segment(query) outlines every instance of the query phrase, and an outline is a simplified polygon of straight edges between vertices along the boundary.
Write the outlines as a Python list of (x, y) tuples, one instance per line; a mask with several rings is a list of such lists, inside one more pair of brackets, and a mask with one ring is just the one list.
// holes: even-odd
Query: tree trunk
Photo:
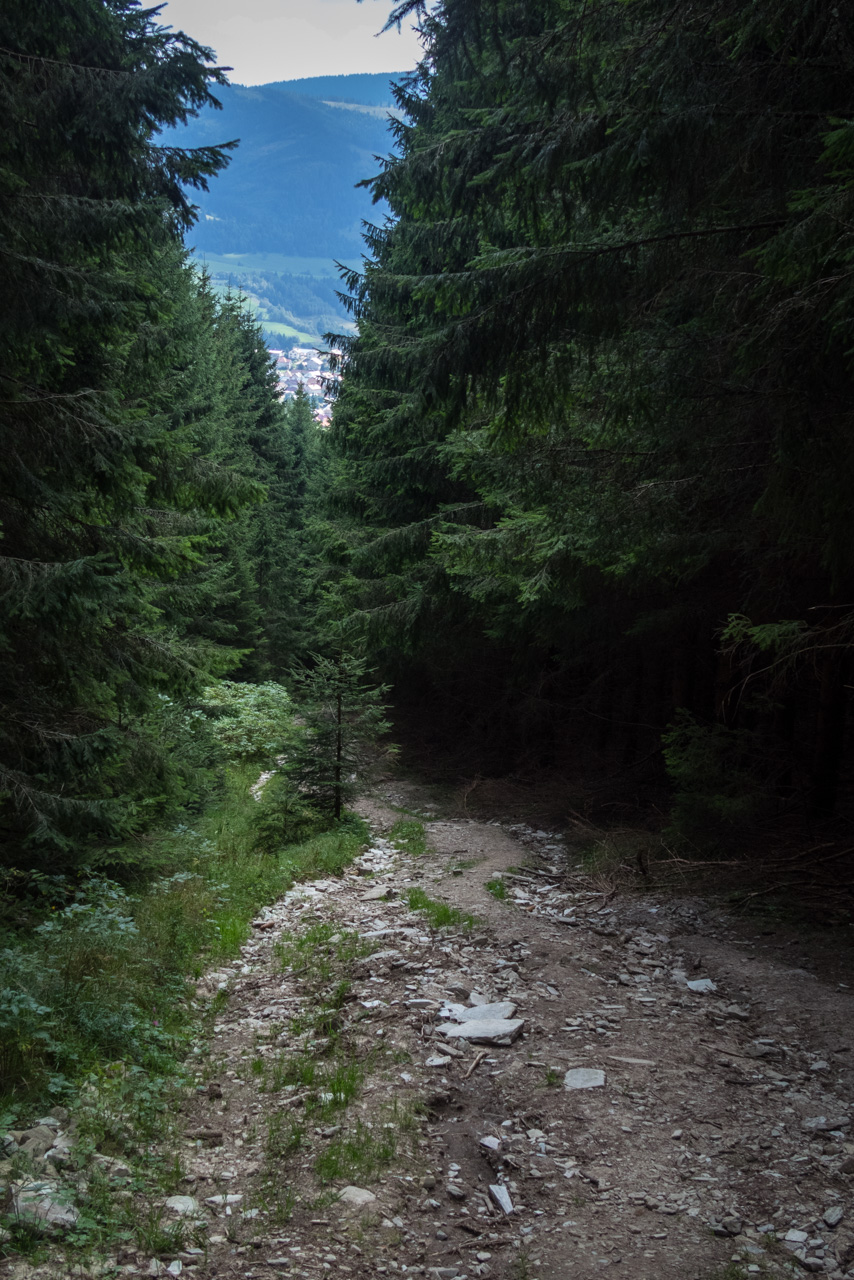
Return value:
[(342, 810), (342, 788), (341, 784), (342, 776), (343, 741), (342, 722), (342, 695), (340, 690), (337, 695), (337, 723), (336, 746), (336, 756), (334, 774), (334, 816), (337, 821), (340, 817)]
[(833, 813), (836, 803), (843, 751), (846, 713), (846, 696), (843, 659), (839, 651), (830, 651), (822, 657), (819, 678), (819, 701), (813, 762), (812, 811), (815, 816), (826, 817)]

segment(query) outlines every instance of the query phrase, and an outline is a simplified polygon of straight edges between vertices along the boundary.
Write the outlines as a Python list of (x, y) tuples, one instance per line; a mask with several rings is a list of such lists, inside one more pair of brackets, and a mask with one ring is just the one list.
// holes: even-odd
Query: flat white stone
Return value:
[(494, 1019), (483, 1018), (469, 1020), (464, 1023), (447, 1025), (440, 1028), (441, 1032), (447, 1037), (459, 1038), (475, 1043), (495, 1044), (510, 1043), (520, 1035), (524, 1025), (524, 1019)]
[(512, 1018), (516, 1011), (516, 1004), (511, 1001), (502, 1001), (470, 1007), (457, 1004), (450, 1004), (445, 1006), (451, 1017), (462, 1023), (475, 1020), (508, 1019)]
[(200, 1213), (200, 1206), (198, 1201), (192, 1196), (180, 1195), (169, 1196), (165, 1202), (165, 1207), (180, 1216), (192, 1216)]
[(625, 1057), (613, 1054), (607, 1055), (610, 1060), (626, 1064), (652, 1066), (656, 1065), (655, 1061), (631, 1057)]
[(490, 1196), (493, 1201), (504, 1213), (508, 1215), (512, 1213), (514, 1209), (511, 1198), (506, 1188), (500, 1184), (489, 1185), (489, 1190)]
[(499, 1149), (501, 1144), (499, 1139), (493, 1136), (489, 1135), (480, 1139), (480, 1146), (495, 1151)]
[(688, 989), (697, 993), (706, 993), (713, 992), (717, 990), (716, 984), (708, 978), (692, 980), (687, 982)]
[(444, 1067), (450, 1064), (452, 1060), (450, 1057), (439, 1055), (433, 1055), (425, 1061), (425, 1066), (433, 1068), (439, 1068)]
[(564, 1079), (564, 1087), (569, 1090), (578, 1090), (603, 1087), (605, 1083), (605, 1074), (603, 1070), (586, 1068), (575, 1068), (566, 1072)]

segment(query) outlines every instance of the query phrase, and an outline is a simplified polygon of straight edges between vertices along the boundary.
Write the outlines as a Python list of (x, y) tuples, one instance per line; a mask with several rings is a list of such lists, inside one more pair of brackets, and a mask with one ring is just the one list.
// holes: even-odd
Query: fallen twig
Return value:
[(487, 1056), (487, 1051), (481, 1051), (476, 1056), (464, 1074), (462, 1079), (468, 1079), (474, 1071)]

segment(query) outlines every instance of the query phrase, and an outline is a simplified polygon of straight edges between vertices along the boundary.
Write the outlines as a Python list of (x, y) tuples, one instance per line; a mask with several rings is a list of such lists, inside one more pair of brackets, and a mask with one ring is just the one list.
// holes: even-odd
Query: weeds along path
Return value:
[(701, 1280), (814, 1273), (854, 1277), (851, 1072), (852, 992), (771, 960), (757, 958), (749, 937), (701, 901), (605, 898), (596, 882), (578, 871), (555, 834), (452, 818), (401, 819), (401, 807), (426, 809), (426, 796), (392, 785), (360, 807), (376, 833), (370, 846), (342, 876), (297, 886), (258, 918), (239, 961), (205, 977), (198, 993), (209, 1001), (209, 1034), (196, 1045), (197, 1087), (185, 1105), (182, 1192), (158, 1203), (166, 1243), (157, 1254), (126, 1251), (113, 1258), (118, 1275), (213, 1278), (426, 1276), (441, 1280), (592, 1280), (609, 1268), (631, 1280)]

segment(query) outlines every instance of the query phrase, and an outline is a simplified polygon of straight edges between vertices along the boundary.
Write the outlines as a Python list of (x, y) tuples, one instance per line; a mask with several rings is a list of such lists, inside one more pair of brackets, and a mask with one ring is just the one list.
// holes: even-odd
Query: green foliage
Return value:
[(410, 910), (422, 912), (426, 917), (431, 927), (436, 929), (454, 926), (460, 926), (466, 930), (472, 929), (476, 922), (475, 917), (471, 914), (429, 898), (425, 891), (419, 887), (412, 887), (407, 892), (407, 903)]
[(226, 794), (190, 827), (183, 825), (158, 837), (149, 861), (162, 872), (133, 892), (103, 877), (66, 885), (66, 905), (52, 910), (40, 927), (8, 940), (0, 958), (0, 1093), (43, 1098), (71, 1091), (87, 1073), (115, 1061), (122, 1080), (133, 1079), (127, 1090), (144, 1091), (144, 1082), (170, 1071), (184, 1052), (193, 1017), (187, 978), (200, 973), (204, 965), (237, 955), (259, 907), (281, 896), (296, 880), (340, 873), (365, 843), (365, 826), (355, 818), (302, 842), (259, 853), (257, 846), (257, 803), (250, 792), (250, 774), (231, 773)]
[[(364, 658), (340, 651), (334, 659), (315, 654), (313, 667), (294, 673), (293, 680), (305, 734), (295, 745), (287, 764), (288, 771), (302, 790), (318, 808), (330, 812), (338, 819), (347, 800), (356, 794), (371, 766), (375, 765), (381, 753), (379, 738), (389, 727), (382, 700), (388, 687), (369, 684), (370, 673)], [(383, 754), (388, 757), (392, 749), (387, 746)]]
[(507, 897), (507, 889), (505, 880), (499, 876), (487, 881), (485, 886), (488, 892), (498, 901), (506, 901)]
[[(828, 706), (851, 707), (841, 666), (850, 661), (854, 555), (849, 516), (852, 481), (852, 348), (846, 328), (854, 297), (849, 227), (854, 206), (850, 142), (852, 37), (831, 0), (805, 11), (793, 0), (716, 0), (702, 11), (645, 0), (628, 5), (451, 0), (437, 7), (403, 3), (393, 13), (419, 13), (426, 58), (396, 94), (408, 117), (396, 127), (398, 151), (370, 185), (395, 218), (367, 231), (367, 265), (344, 276), (359, 334), (342, 336), (344, 377), (334, 421), (339, 584), (381, 670), (454, 745), (462, 729), (504, 764), (550, 760), (591, 745), (590, 767), (627, 767), (656, 759), (660, 732), (683, 705), (701, 720), (763, 733), (770, 753), (786, 752), (803, 802), (831, 811), (844, 738)], [(720, 654), (719, 637), (734, 613), (749, 617), (760, 648), (809, 625), (815, 660), (762, 671), (754, 644)], [(786, 710), (736, 694), (745, 678), (765, 693), (785, 674)]]
[(663, 735), (665, 763), (675, 791), (669, 831), (664, 836), (705, 849), (721, 847), (754, 824), (768, 804), (769, 796), (762, 789), (756, 758), (762, 759), (761, 748), (754, 735), (746, 730), (733, 730), (719, 724), (701, 726), (683, 709)]
[(423, 823), (417, 820), (409, 819), (399, 819), (393, 826), (389, 834), (389, 838), (399, 850), (413, 857), (422, 857), (427, 850), (426, 833)]
[(351, 1132), (331, 1141), (315, 1159), (314, 1171), (323, 1186), (344, 1179), (357, 1182), (368, 1180), (394, 1161), (398, 1148), (397, 1126), (392, 1122), (375, 1127), (360, 1120)]
[(297, 936), (284, 936), (276, 943), (275, 951), (283, 967), (315, 987), (323, 986), (335, 979), (340, 980), (351, 968), (353, 961), (370, 955), (376, 948), (372, 942), (361, 939), (358, 933), (340, 930), (336, 926), (326, 923), (319, 923), (309, 927), (305, 932)]
[(278, 773), (266, 782), (260, 795), (258, 812), (255, 822), (256, 837), (254, 846), (260, 853), (277, 854), (285, 845), (303, 842), (324, 828), (325, 823), (321, 814), (307, 802), (288, 777)]
[(294, 723), (294, 713), (290, 697), (282, 685), (271, 681), (260, 684), (241, 684), (223, 680), (203, 691), (198, 706), (210, 722), (210, 734), (225, 759), (234, 763), (272, 764), (291, 745), (297, 735)]
[[(6, 444), (0, 465), (2, 635), (0, 641), (0, 836), (7, 865), (33, 867), (110, 866), (133, 838), (210, 794), (225, 758), (266, 759), (283, 749), (286, 694), (273, 684), (256, 692), (211, 682), (229, 671), (258, 682), (281, 673), (297, 656), (294, 629), (281, 623), (288, 607), (303, 607), (311, 574), (294, 553), (294, 529), (303, 530), (316, 432), (308, 407), (285, 411), (260, 330), (236, 297), (218, 297), (189, 261), (180, 240), (197, 216), (187, 197), (224, 167), (233, 144), (181, 148), (181, 134), (162, 146), (156, 134), (218, 104), (211, 90), (226, 83), (206, 48), (159, 25), (155, 11), (88, 0), (50, 15), (15, 1), (9, 9), (0, 61), (0, 92), (6, 124), (6, 163), (0, 178), (0, 228), (4, 245), (0, 283), (9, 302), (0, 329), (4, 387), (0, 408)], [(208, 734), (200, 710), (217, 719)]]
[(5, 162), (0, 180), (1, 286), (7, 304), (0, 330), (4, 387), (1, 410), (5, 443), (0, 464), (0, 519), (3, 525), (0, 768), (0, 828), (6, 862), (69, 863), (97, 843), (118, 840), (162, 815), (174, 798), (169, 762), (145, 723), (158, 692), (181, 693), (233, 662), (228, 650), (188, 642), (186, 627), (175, 625), (178, 597), (193, 597), (205, 521), (225, 521), (259, 494), (251, 479), (224, 468), (211, 446), (210, 408), (199, 395), (212, 312), (203, 289), (185, 264), (180, 235), (194, 220), (186, 190), (201, 187), (227, 162), (226, 148), (206, 146), (194, 152), (156, 146), (152, 135), (162, 126), (179, 124), (214, 100), (211, 87), (225, 82), (203, 47), (158, 25), (152, 11), (86, 0), (51, 14), (14, 1), (6, 11), (0, 80), (5, 124)]

